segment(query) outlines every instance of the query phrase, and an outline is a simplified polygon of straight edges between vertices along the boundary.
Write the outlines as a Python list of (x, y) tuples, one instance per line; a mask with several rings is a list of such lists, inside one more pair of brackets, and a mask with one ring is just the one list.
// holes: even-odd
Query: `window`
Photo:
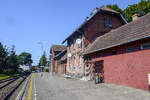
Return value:
[(150, 49), (150, 42), (148, 43), (141, 44), (141, 48), (142, 50), (145, 49)]
[(106, 33), (104, 31), (100, 33), (103, 35)]
[(104, 27), (106, 27), (106, 17), (104, 17)]
[(88, 55), (87, 60), (91, 60), (93, 59), (89, 56)]
[(82, 56), (79, 56), (80, 64), (81, 66), (82, 62)]
[(109, 22), (108, 20), (109, 27), (112, 27), (112, 20), (110, 16), (109, 18)]
[(102, 57), (104, 55), (101, 53), (100, 52), (99, 57)]
[(117, 54), (117, 51), (112, 51), (111, 54), (113, 55)]
[(126, 52), (129, 52), (136, 51), (136, 46), (131, 46), (126, 48)]

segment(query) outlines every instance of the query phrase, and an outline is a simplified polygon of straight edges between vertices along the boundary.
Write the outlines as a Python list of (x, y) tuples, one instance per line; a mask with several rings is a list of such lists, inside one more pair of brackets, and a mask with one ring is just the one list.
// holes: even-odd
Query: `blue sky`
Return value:
[(24, 51), (31, 53), (33, 57), (34, 64), (37, 64), (40, 57), (42, 53), (41, 46), (38, 42), (44, 42), (44, 50), (46, 51), (47, 57), (49, 56), (49, 52), (51, 44), (61, 44), (61, 42), (79, 26), (90, 13), (94, 8), (109, 4), (118, 4), (120, 8), (125, 9), (128, 5), (137, 3), (141, 0), (0, 0), (0, 40), (3, 44), (8, 46), (9, 48), (13, 45), (15, 45), (17, 53), (18, 54)]

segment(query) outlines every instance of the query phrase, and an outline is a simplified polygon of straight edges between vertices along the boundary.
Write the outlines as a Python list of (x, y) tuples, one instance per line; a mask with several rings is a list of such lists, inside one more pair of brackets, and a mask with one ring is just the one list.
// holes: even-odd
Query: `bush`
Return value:
[(49, 72), (49, 68), (44, 68), (45, 73), (46, 72)]

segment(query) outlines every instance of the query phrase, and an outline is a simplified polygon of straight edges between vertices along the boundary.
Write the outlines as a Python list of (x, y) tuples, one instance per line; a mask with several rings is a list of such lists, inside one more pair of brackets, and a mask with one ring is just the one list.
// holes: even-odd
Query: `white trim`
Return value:
[(150, 86), (150, 74), (148, 74), (148, 80)]

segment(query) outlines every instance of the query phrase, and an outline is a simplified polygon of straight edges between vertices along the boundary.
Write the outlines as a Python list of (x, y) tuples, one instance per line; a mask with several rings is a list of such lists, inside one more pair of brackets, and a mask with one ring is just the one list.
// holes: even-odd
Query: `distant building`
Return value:
[(20, 65), (19, 68), (20, 68), (24, 71), (26, 71), (30, 70), (30, 67), (26, 65)]
[(55, 56), (54, 61), (55, 59), (56, 65), (56, 71), (55, 72), (59, 74), (64, 74), (68, 73), (66, 72), (67, 58), (67, 49), (64, 50)]
[(54, 58), (55, 58), (55, 56), (61, 52), (66, 49), (66, 46), (62, 45), (52, 45), (50, 49), (51, 63), (51, 72), (55, 72), (57, 67), (56, 68), (57, 65)]

